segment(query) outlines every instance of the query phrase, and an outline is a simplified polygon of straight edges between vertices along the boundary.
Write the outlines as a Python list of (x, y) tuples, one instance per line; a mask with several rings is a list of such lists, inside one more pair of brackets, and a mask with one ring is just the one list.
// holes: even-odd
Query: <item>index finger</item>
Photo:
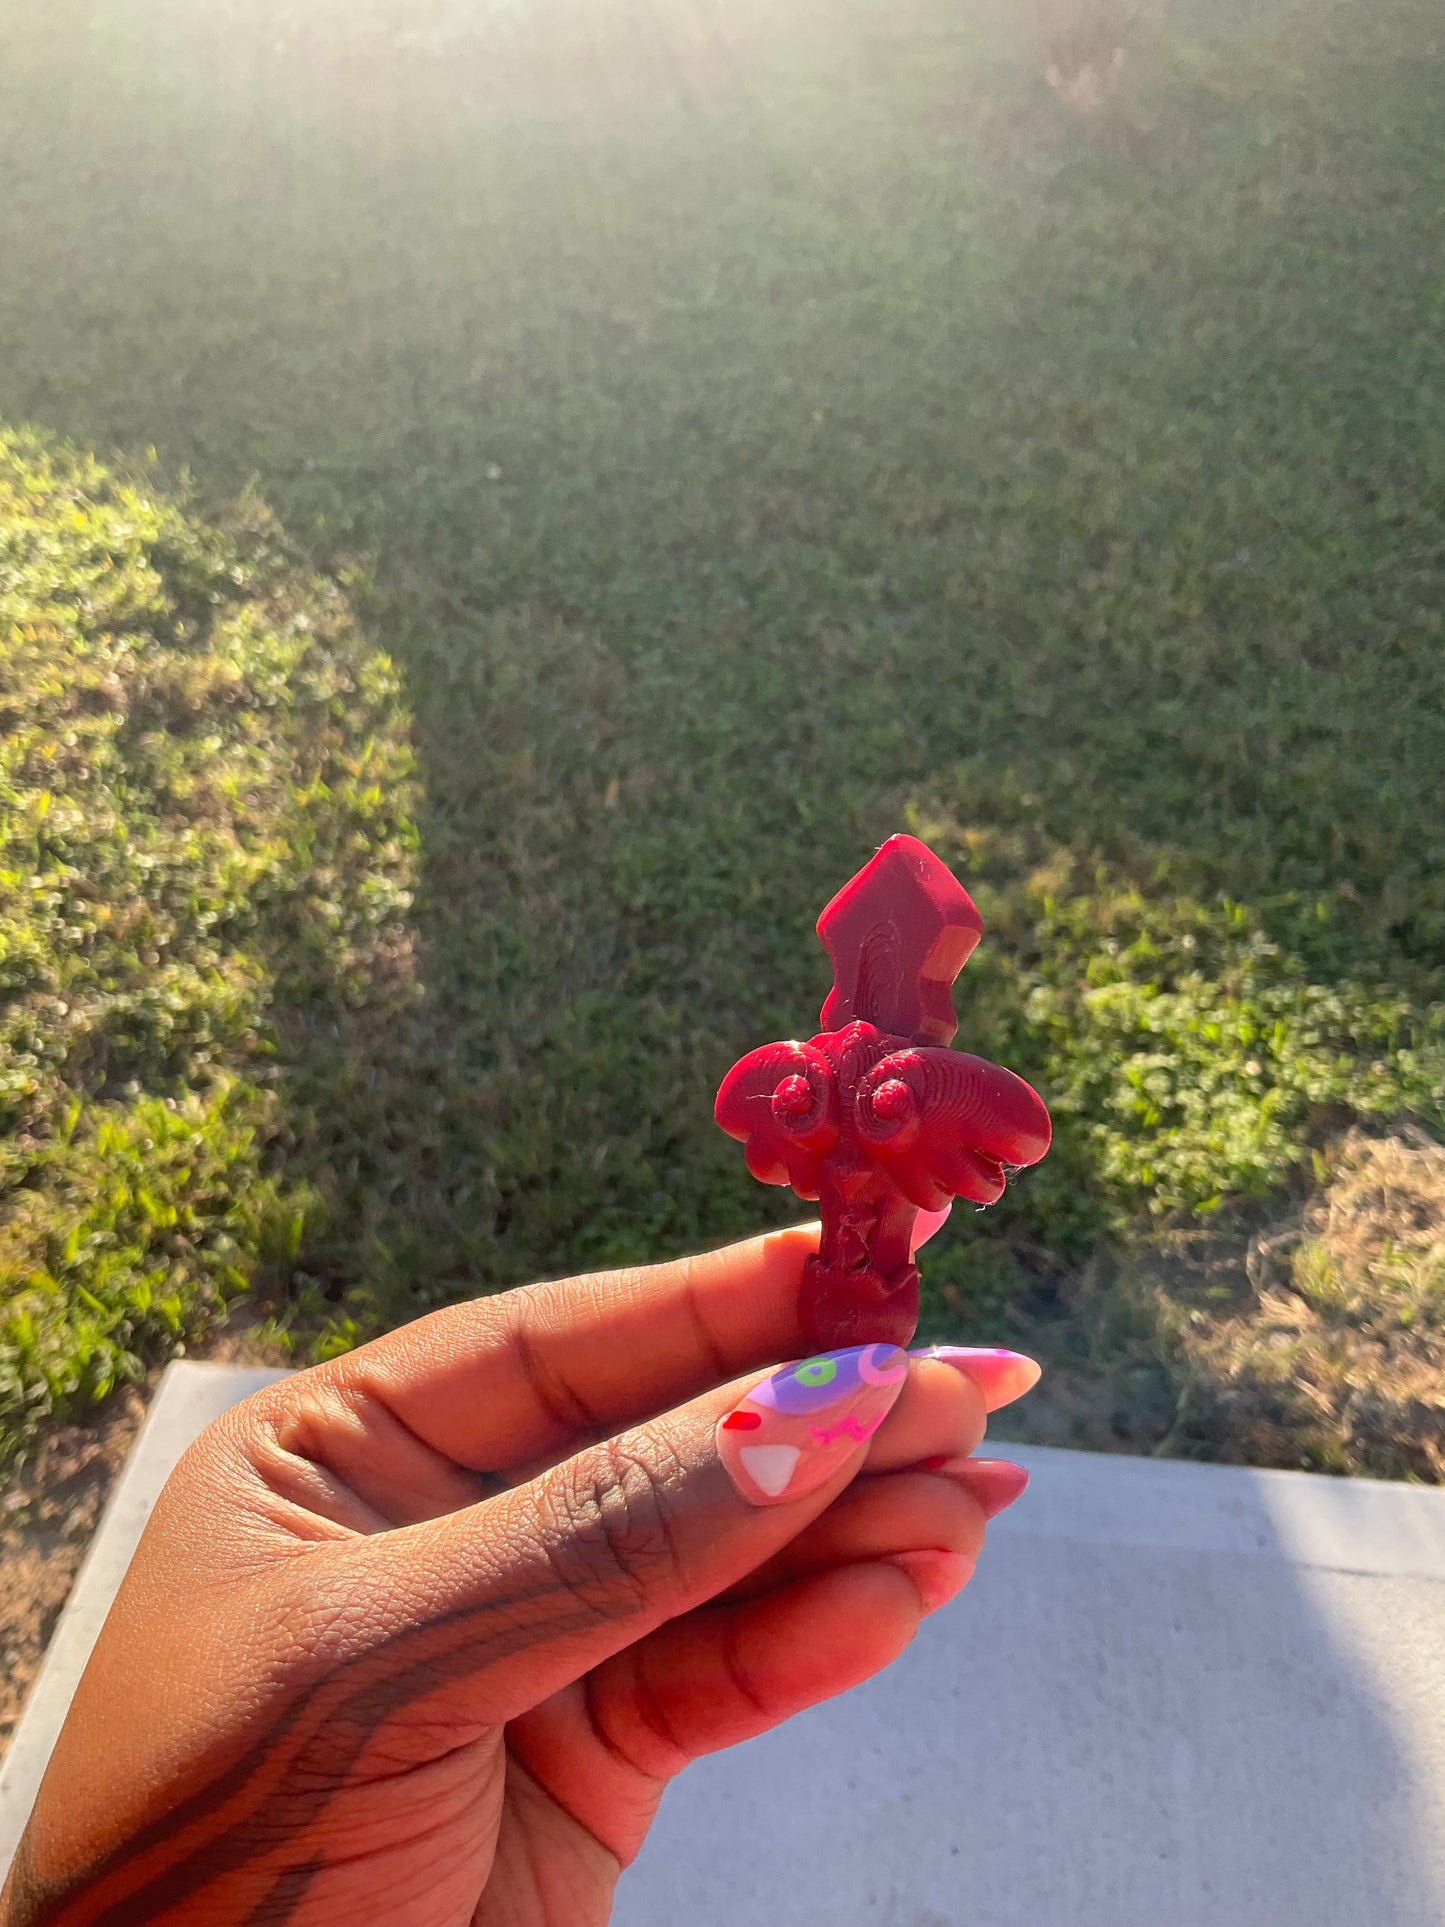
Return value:
[(331, 1369), (343, 1388), (379, 1400), (405, 1427), (433, 1449), (473, 1471), (500, 1471), (575, 1449), (579, 1437), (607, 1435), (753, 1369), (804, 1355), (809, 1349), (798, 1324), (798, 1293), (803, 1264), (817, 1248), (819, 1228), (815, 1223), (781, 1230), (722, 1249), (665, 1263), (532, 1286), (439, 1310), (336, 1361)]

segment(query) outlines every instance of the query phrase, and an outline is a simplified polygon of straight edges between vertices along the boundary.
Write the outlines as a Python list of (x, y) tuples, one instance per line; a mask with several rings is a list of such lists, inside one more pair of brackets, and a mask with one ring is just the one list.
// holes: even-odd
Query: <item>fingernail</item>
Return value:
[(927, 1549), (895, 1554), (880, 1562), (894, 1565), (908, 1574), (919, 1591), (925, 1614), (930, 1614), (956, 1596), (973, 1576), (976, 1561), (963, 1554), (935, 1549)]
[(872, 1344), (823, 1354), (783, 1367), (759, 1383), (718, 1423), (715, 1436), (722, 1463), (743, 1498), (761, 1507), (800, 1499), (827, 1482), (873, 1436), (897, 1398), (907, 1377), (908, 1354), (894, 1345)]
[(921, 1468), (939, 1472), (966, 1486), (980, 1503), (986, 1518), (991, 1519), (1011, 1505), (1020, 1497), (1029, 1484), (1029, 1473), (1016, 1463), (1004, 1460), (958, 1457), (937, 1462), (926, 1460)]
[(983, 1395), (986, 1409), (992, 1412), (1023, 1396), (1039, 1382), (1042, 1367), (1031, 1358), (1007, 1349), (939, 1345), (916, 1349), (910, 1353), (911, 1357), (936, 1360), (951, 1366), (973, 1380)]
[(910, 1257), (916, 1256), (917, 1251), (940, 1230), (947, 1221), (953, 1208), (953, 1200), (938, 1211), (920, 1211), (915, 1219), (910, 1242)]

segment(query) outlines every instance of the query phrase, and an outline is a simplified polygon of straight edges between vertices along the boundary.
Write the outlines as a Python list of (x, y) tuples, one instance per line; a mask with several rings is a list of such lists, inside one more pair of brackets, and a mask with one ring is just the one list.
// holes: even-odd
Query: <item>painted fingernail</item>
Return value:
[(724, 1466), (743, 1498), (761, 1507), (800, 1499), (824, 1484), (873, 1436), (897, 1398), (907, 1377), (908, 1354), (891, 1344), (873, 1344), (819, 1355), (779, 1369), (752, 1389), (716, 1426), (717, 1447)]
[(957, 1595), (973, 1576), (976, 1562), (964, 1554), (928, 1548), (895, 1554), (881, 1562), (896, 1566), (908, 1574), (919, 1591), (925, 1614), (932, 1613)]
[(910, 1357), (936, 1360), (949, 1365), (972, 1379), (982, 1393), (987, 1411), (996, 1410), (1023, 1396), (1039, 1382), (1042, 1367), (1031, 1358), (1007, 1349), (938, 1345), (912, 1350)]
[(1029, 1484), (1029, 1473), (1016, 1463), (1004, 1460), (957, 1457), (940, 1462), (924, 1461), (922, 1469), (937, 1471), (965, 1485), (978, 1501), (989, 1520), (1018, 1500)]
[(947, 1221), (954, 1207), (952, 1200), (939, 1211), (920, 1211), (915, 1220), (910, 1239), (910, 1257), (916, 1256), (917, 1251), (939, 1231)]

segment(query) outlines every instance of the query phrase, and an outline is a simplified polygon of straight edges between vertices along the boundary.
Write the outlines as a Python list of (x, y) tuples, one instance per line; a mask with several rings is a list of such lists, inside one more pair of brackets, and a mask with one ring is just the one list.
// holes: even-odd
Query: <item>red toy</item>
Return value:
[(834, 986), (821, 1011), (822, 1032), (808, 1041), (773, 1043), (748, 1053), (727, 1073), (714, 1110), (720, 1128), (744, 1144), (748, 1168), (762, 1183), (785, 1184), (822, 1207), (820, 1251), (806, 1265), (799, 1304), (804, 1332), (817, 1351), (869, 1342), (909, 1345), (918, 1319), (918, 1271), (912, 1257), (918, 1212), (938, 1212), (957, 1195), (988, 1205), (1003, 1193), (1006, 1168), (1037, 1163), (1049, 1146), (1052, 1126), (1044, 1103), (1022, 1079), (988, 1061), (947, 1048), (958, 1030), (951, 986), (982, 935), (982, 921), (969, 895), (937, 857), (916, 838), (897, 834), (825, 907), (816, 928), (834, 966)]

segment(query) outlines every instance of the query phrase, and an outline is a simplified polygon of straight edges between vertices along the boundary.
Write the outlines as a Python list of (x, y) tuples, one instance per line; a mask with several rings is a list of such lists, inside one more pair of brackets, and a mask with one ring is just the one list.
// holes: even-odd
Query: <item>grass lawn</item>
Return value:
[[(822, 901), (896, 827), (927, 835), (976, 893), (989, 934), (961, 984), (961, 1040), (1030, 1075), (1056, 1109), (1058, 1148), (998, 1212), (950, 1230), (928, 1268), (932, 1328), (1040, 1344), (1069, 1388), (1050, 1434), (1445, 1476), (1417, 1439), (1445, 1409), (1445, 1244), (1425, 1242), (1406, 1289), (1350, 1298), (1309, 1190), (1363, 1183), (1355, 1121), (1419, 1150), (1424, 1218), (1445, 1080), (1445, 115), (1445, 29), (1435, 0), (1161, 0), (1131, 21), (1117, 99), (1089, 121), (1049, 91), (1033, 13), (1003, 0), (307, 0), (0, 0), (0, 420), (40, 423), (102, 450), (145, 451), (209, 505), (253, 482), (312, 564), (356, 577), (364, 626), (399, 665), (419, 762), (421, 871), (401, 996), (384, 1024), (277, 995), (284, 1158), (318, 1195), (272, 1310), (335, 1341), (458, 1292), (696, 1247), (789, 1213), (711, 1125), (712, 1089), (739, 1050), (810, 1026), (828, 979), (811, 927)], [(1290, 1218), (1302, 1259), (1266, 1288), (1241, 1262), (1251, 1230)], [(1376, 1238), (1365, 1273), (1396, 1264)]]

